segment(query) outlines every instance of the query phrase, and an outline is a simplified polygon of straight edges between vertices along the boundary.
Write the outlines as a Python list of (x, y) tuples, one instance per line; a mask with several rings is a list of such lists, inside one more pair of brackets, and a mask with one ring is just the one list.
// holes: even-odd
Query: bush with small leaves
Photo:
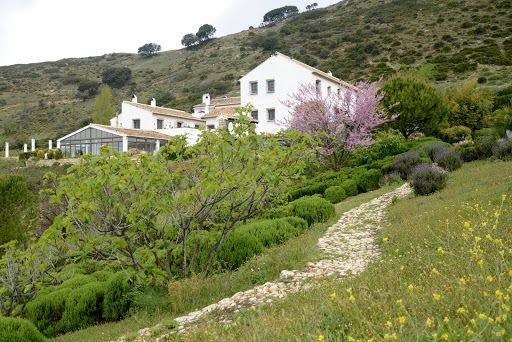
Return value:
[(102, 315), (102, 304), (105, 292), (105, 284), (100, 282), (91, 282), (75, 290), (66, 297), (65, 310), (62, 317), (62, 323), (65, 327), (66, 331), (74, 331), (101, 321)]
[(312, 197), (306, 196), (294, 201), (289, 204), (289, 215), (299, 217), (307, 221), (310, 227), (313, 223), (324, 222), (331, 217), (335, 216), (335, 209), (333, 204), (327, 200), (319, 197)]
[(492, 156), (492, 149), (496, 144), (498, 139), (494, 136), (483, 136), (477, 140), (477, 142), (476, 146), (479, 158), (488, 158)]
[(493, 146), (492, 151), (493, 157), (497, 159), (504, 160), (511, 160), (512, 158), (512, 141), (511, 139), (507, 139), (505, 140), (500, 140)]
[(440, 131), (440, 135), (443, 140), (451, 144), (459, 142), (465, 140), (471, 140), (471, 130), (469, 127), (463, 126), (452, 126), (454, 127), (447, 128)]
[(399, 173), (395, 172), (389, 172), (391, 173), (384, 174), (379, 180), (379, 184), (382, 185), (387, 185), (398, 184), (403, 181), (402, 180)]
[(439, 190), (443, 189), (446, 185), (448, 174), (440, 170), (434, 166), (428, 163), (423, 163), (416, 166), (412, 171), (410, 179), (410, 182), (415, 194), (418, 195), (427, 195)]
[(130, 299), (128, 294), (132, 287), (132, 284), (124, 271), (120, 271), (109, 278), (105, 287), (105, 294), (103, 304), (103, 319), (110, 321), (117, 320), (125, 316), (130, 306)]
[(47, 159), (54, 159), (54, 157), (55, 155), (53, 150), (48, 150), (47, 153)]
[(18, 318), (6, 317), (0, 316), (0, 341), (4, 341), (15, 342), (13, 341), (22, 342), (26, 341), (35, 342), (41, 342), (46, 341), (46, 339), (29, 320)]
[(341, 183), (341, 186), (345, 192), (345, 193), (347, 196), (348, 197), (354, 196), (358, 194), (358, 190), (357, 183), (352, 179), (348, 179)]
[(462, 158), (458, 152), (452, 148), (447, 148), (437, 152), (434, 157), (434, 161), (441, 167), (450, 172), (454, 171), (462, 166), (463, 162)]
[(440, 151), (445, 149), (451, 147), (451, 145), (445, 143), (439, 142), (430, 142), (418, 148), (418, 152), (424, 152), (426, 157), (431, 158), (429, 159), (434, 159), (435, 154)]
[(334, 204), (343, 201), (347, 196), (345, 191), (342, 186), (333, 186), (326, 189), (326, 190), (324, 194), (324, 198)]
[(421, 163), (421, 159), (418, 152), (408, 152), (397, 155), (392, 162), (393, 170), (399, 173), (402, 179), (407, 179), (410, 173), (415, 166)]
[(359, 189), (361, 189), (361, 192), (365, 192), (374, 190), (378, 188), (379, 186), (379, 180), (382, 174), (381, 170), (375, 169), (371, 169), (359, 174), (359, 175), (355, 180)]
[(231, 232), (222, 245), (216, 252), (216, 257), (225, 269), (236, 269), (243, 264), (246, 260), (255, 255), (260, 254), (263, 250), (263, 246), (258, 239), (252, 234), (243, 230), (235, 230)]
[(456, 150), (461, 156), (465, 163), (466, 162), (470, 162), (478, 159), (478, 155), (476, 147), (472, 143), (470, 144), (464, 144), (460, 145), (455, 148)]
[(63, 158), (63, 154), (60, 148), (57, 148), (54, 153), (54, 159), (58, 160)]
[(43, 150), (38, 150), (36, 155), (37, 157), (38, 158), (43, 159), (45, 156), (45, 154)]

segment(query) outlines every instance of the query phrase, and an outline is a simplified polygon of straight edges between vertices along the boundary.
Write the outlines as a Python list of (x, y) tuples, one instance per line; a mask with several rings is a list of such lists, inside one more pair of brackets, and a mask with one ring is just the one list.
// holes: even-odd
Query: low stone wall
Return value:
[(61, 165), (67, 164), (78, 165), (80, 160), (79, 158), (70, 158), (68, 159), (61, 159), (57, 160), (53, 159), (49, 160), (42, 160), (34, 161), (28, 160), (27, 162), (27, 166), (31, 165), (40, 166), (51, 166), (55, 164), (55, 163), (59, 163)]

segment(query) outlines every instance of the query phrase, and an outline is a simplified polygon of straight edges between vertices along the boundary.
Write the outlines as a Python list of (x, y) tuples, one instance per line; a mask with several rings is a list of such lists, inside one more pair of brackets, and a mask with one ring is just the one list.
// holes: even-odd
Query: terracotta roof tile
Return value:
[(158, 132), (149, 130), (133, 129), (122, 128), (103, 125), (95, 124), (90, 124), (91, 127), (101, 128), (102, 129), (113, 133), (117, 133), (133, 137), (135, 137), (161, 139), (170, 140), (171, 136)]
[(198, 121), (202, 121), (202, 120), (190, 114), (183, 111), (172, 109), (161, 107), (155, 107), (148, 105), (124, 101), (124, 103), (128, 104), (141, 109), (149, 111), (155, 114), (159, 114), (164, 115), (188, 119)]
[(234, 117), (236, 112), (235, 108), (231, 107), (227, 107), (229, 108), (221, 108), (213, 110), (206, 114), (201, 117), (203, 119), (210, 118), (214, 118), (222, 115), (225, 116), (229, 116)]
[[(210, 105), (219, 106), (224, 106), (229, 105), (236, 106), (240, 106), (241, 102), (241, 97), (232, 97), (230, 98), (220, 98), (212, 99)], [(206, 105), (203, 103), (194, 106), (194, 108), (199, 107), (203, 107)]]

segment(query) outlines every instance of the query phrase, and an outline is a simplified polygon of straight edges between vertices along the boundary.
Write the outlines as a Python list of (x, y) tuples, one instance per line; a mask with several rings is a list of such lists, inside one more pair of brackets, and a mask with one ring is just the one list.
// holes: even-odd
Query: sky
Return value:
[(60, 60), (66, 58), (97, 56), (117, 52), (137, 53), (137, 48), (147, 43), (160, 44), (163, 51), (181, 49), (181, 38), (188, 33), (195, 33), (202, 24), (212, 24), (217, 30), (215, 36), (219, 37), (244, 30), (251, 26), (257, 27), (262, 21), (264, 14), (273, 9), (294, 4), (302, 13), (306, 6), (316, 2), (320, 8), (339, 2), (338, 0), (143, 0), (0, 0), (0, 66)]

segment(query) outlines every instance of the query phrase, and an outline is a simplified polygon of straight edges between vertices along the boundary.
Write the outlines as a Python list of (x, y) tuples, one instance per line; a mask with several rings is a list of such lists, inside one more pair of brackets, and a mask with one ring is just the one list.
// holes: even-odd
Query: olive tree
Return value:
[(254, 134), (249, 120), (243, 114), (231, 129), (203, 130), (197, 145), (186, 148), (185, 137), (178, 138), (168, 147), (176, 158), (170, 162), (164, 155), (150, 156), (143, 153), (132, 160), (128, 155), (108, 150), (101, 156), (86, 156), (69, 174), (58, 179), (55, 175), (47, 174), (47, 180), (55, 181), (52, 200), (66, 204), (66, 212), (57, 217), (44, 237), (56, 245), (64, 244), (62, 257), (87, 262), (109, 262), (131, 271), (131, 276), (141, 282), (166, 282), (176, 277), (176, 269), (180, 270), (181, 277), (185, 277), (194, 267), (194, 263), (187, 260), (187, 242), (191, 233), (200, 230), (217, 232), (218, 238), (209, 244), (206, 259), (201, 271), (203, 276), (207, 274), (213, 256), (238, 222), (254, 217), (270, 206), (283, 191), (292, 178), (298, 176), (304, 167), (307, 156), (304, 143), (298, 143), (286, 148), (279, 144), (276, 137)]

